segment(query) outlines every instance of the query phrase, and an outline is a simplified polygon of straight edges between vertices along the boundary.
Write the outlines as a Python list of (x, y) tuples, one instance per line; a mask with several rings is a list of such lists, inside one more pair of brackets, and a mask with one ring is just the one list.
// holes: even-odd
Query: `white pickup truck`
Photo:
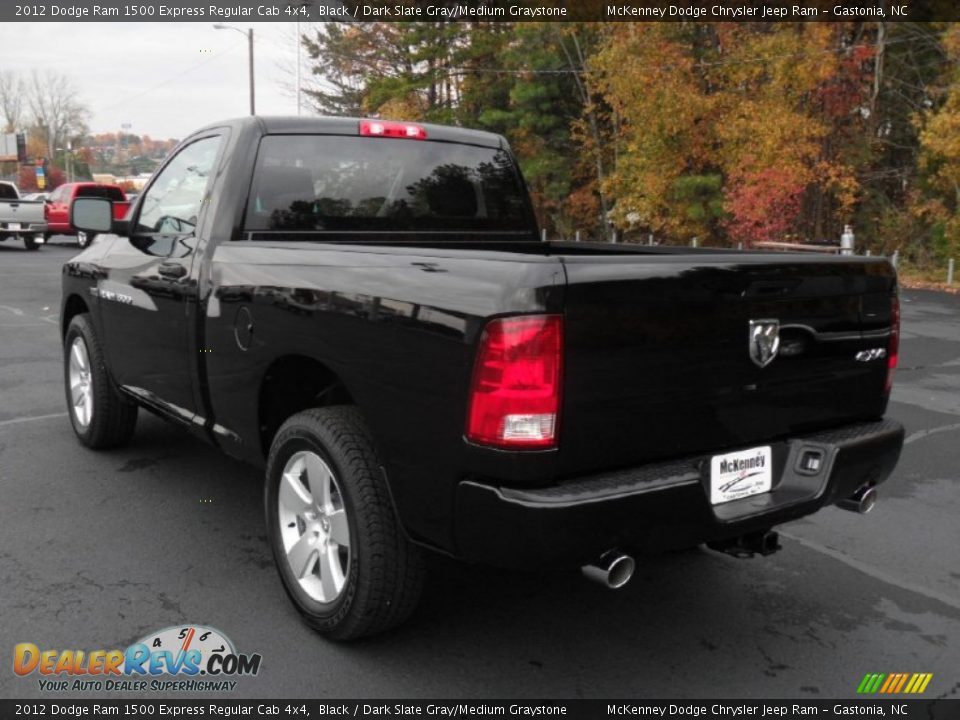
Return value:
[(18, 237), (22, 239), (27, 250), (36, 250), (44, 241), (44, 234), (46, 230), (46, 221), (44, 211), (44, 202), (23, 200), (16, 185), (8, 182), (0, 182), (0, 241)]

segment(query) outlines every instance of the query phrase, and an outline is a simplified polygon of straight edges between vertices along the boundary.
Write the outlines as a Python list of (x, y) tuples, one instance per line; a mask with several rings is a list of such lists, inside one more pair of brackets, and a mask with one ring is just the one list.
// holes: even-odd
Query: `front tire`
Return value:
[(383, 632), (405, 621), (417, 605), (423, 582), (424, 566), (422, 551), (410, 542), (400, 526), (366, 426), (357, 408), (346, 406), (307, 410), (290, 418), (277, 433), (269, 454), (265, 491), (265, 505), (269, 537), (277, 567), (286, 592), (308, 625), (330, 639), (347, 640)]
[(124, 398), (111, 380), (106, 368), (104, 355), (89, 318), (86, 314), (79, 314), (70, 321), (64, 342), (64, 367), (65, 387), (68, 412), (74, 430), (79, 440), (89, 448), (102, 449), (124, 445), (130, 440), (135, 429), (137, 414), (137, 406)]
[(97, 236), (97, 233), (87, 233), (82, 231), (78, 231), (77, 236), (78, 244), (81, 249), (85, 249), (94, 241)]

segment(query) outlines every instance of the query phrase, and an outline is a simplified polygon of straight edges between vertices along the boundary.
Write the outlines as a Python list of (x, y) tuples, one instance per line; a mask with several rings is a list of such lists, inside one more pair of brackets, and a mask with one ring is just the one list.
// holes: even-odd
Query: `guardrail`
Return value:
[(825, 253), (830, 254), (839, 254), (842, 248), (838, 245), (796, 243), (792, 242), (766, 241), (761, 241), (753, 244), (753, 247), (768, 249), (773, 249), (797, 251)]
[[(855, 255), (854, 236), (849, 226), (845, 226), (843, 236), (840, 244), (786, 242), (782, 241), (760, 241), (752, 244), (752, 248), (787, 251), (810, 252), (814, 253)], [(949, 258), (947, 266), (947, 274), (946, 284), (951, 287), (954, 283), (955, 271), (955, 259)], [(894, 251), (888, 258), (895, 268), (899, 265), (899, 251)], [(647, 245), (653, 246), (658, 244), (651, 232), (647, 237)], [(693, 237), (689, 242), (690, 247), (699, 247), (699, 241), (697, 237)], [(581, 241), (581, 231), (576, 229), (573, 240), (577, 243)], [(541, 231), (541, 239), (546, 242), (548, 238), (548, 231), (544, 227)], [(614, 230), (610, 242), (615, 243), (619, 241), (618, 233)], [(737, 250), (743, 250), (743, 243), (738, 243)], [(862, 254), (868, 257), (872, 254), (868, 250)]]

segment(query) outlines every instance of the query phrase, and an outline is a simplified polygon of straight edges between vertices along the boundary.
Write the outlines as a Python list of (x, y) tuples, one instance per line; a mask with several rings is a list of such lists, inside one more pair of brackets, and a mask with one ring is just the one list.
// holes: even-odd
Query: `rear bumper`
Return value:
[[(459, 484), (456, 499), (456, 536), (458, 553), (463, 559), (510, 567), (537, 561), (587, 562), (614, 546), (638, 553), (663, 551), (736, 536), (805, 516), (847, 497), (864, 484), (878, 485), (888, 477), (899, 459), (904, 437), (903, 427), (892, 419), (852, 425), (773, 443), (773, 486), (770, 492), (715, 506), (709, 502), (709, 454), (588, 477), (576, 478), (548, 488), (530, 489), (502, 488), (491, 482), (468, 480)], [(817, 473), (803, 473), (798, 466), (801, 455), (810, 449), (822, 452), (823, 461)]]
[[(44, 222), (30, 222), (26, 223), (6, 222), (0, 224), (0, 233), (7, 235), (21, 235), (42, 234), (47, 231), (47, 224)], [(11, 226), (18, 226), (16, 229)]]

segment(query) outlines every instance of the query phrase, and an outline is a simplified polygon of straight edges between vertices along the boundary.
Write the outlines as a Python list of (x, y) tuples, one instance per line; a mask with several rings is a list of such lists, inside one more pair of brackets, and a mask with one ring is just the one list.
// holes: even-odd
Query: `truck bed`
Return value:
[[(234, 317), (240, 304), (254, 308), (263, 351), (215, 353), (205, 358), (214, 416), (232, 422), (221, 440), (229, 451), (249, 458), (264, 451), (229, 439), (258, 435), (257, 398), (238, 385), (238, 378), (263, 376), (274, 357), (297, 352), (323, 357), (366, 412), (382, 445), (400, 509), (420, 534), (448, 547), (450, 527), (444, 500), (464, 478), (495, 477), (507, 487), (547, 487), (583, 473), (607, 472), (718, 449), (746, 447), (796, 434), (881, 418), (885, 408), (886, 362), (858, 363), (853, 356), (864, 348), (887, 346), (894, 273), (886, 260), (762, 252), (471, 239), (453, 243), (391, 238), (330, 242), (319, 236), (220, 244), (212, 257), (214, 288), (204, 342), (215, 348), (233, 345)], [(566, 333), (564, 385), (557, 450), (506, 453), (463, 443), (468, 384), (479, 336), (487, 319), (500, 314), (563, 313)], [(776, 317), (783, 328), (783, 353), (765, 369), (752, 364), (748, 351), (748, 321)], [(420, 479), (428, 475), (437, 479), (426, 494)]]

